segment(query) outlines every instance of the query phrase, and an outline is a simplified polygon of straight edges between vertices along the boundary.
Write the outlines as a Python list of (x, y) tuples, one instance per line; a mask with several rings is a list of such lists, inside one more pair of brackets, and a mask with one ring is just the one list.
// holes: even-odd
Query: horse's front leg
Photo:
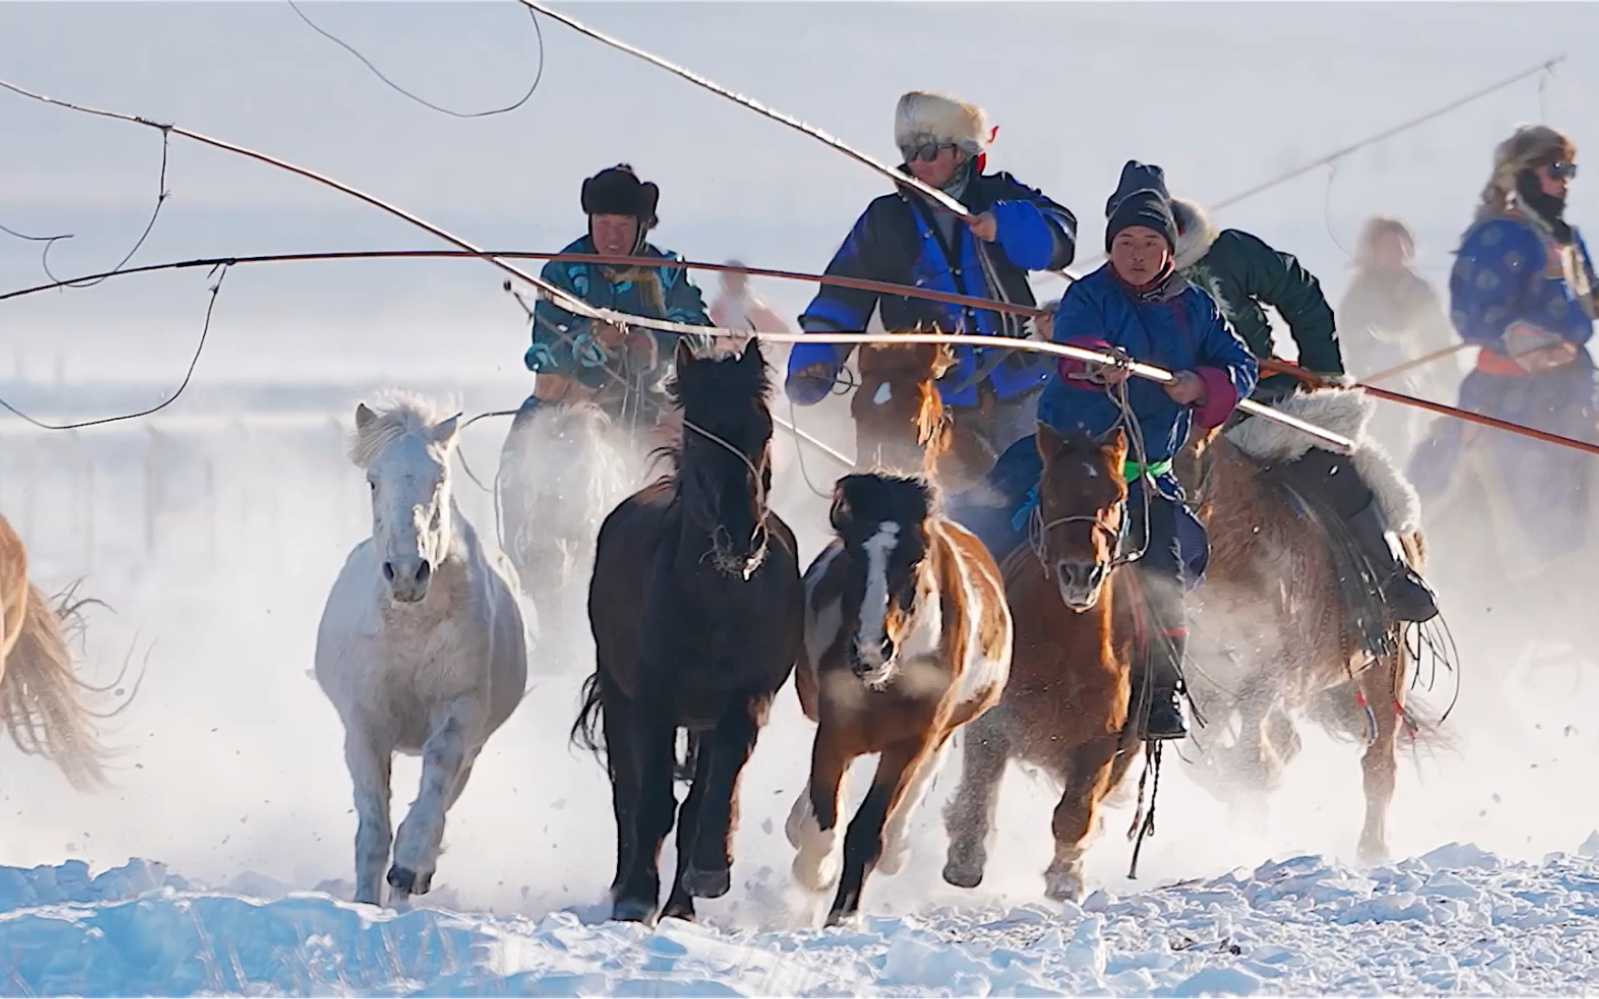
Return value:
[(676, 840), (677, 866), (671, 892), (661, 916), (692, 921), (697, 918), (693, 898), (683, 887), (684, 876), (692, 856), (694, 836), (698, 828), (699, 814), (704, 799), (707, 782), (703, 776), (704, 768), (699, 761), (704, 758), (694, 751), (698, 742), (691, 729), (687, 734), (687, 758), (681, 766), (674, 766), (674, 779), (690, 781), (689, 793), (677, 810), (676, 823)]
[(959, 784), (944, 812), (944, 822), (949, 841), (943, 877), (948, 884), (963, 888), (975, 888), (982, 883), (987, 857), (986, 848), (993, 829), (999, 793), (1011, 749), (1009, 735), (1004, 729), (1003, 708), (996, 707), (968, 723), (963, 733), (963, 760)]
[(355, 841), (355, 903), (381, 904), (383, 869), (388, 859), (391, 846), (391, 820), (390, 815), (392, 747), (380, 743), (364, 726), (354, 725), (346, 729), (345, 755), (352, 782), (358, 823)]
[(1367, 747), (1362, 759), (1363, 785), (1366, 801), (1365, 820), (1357, 851), (1358, 858), (1365, 863), (1380, 863), (1389, 860), (1386, 819), (1396, 786), (1396, 738), (1400, 719), (1394, 691), (1403, 685), (1405, 664), (1403, 649), (1397, 654), (1387, 657), (1388, 669), (1371, 668), (1360, 674), (1360, 684), (1367, 703), (1375, 713), (1375, 737)]
[[(850, 825), (845, 838), (843, 870), (837, 894), (827, 918), (827, 926), (835, 926), (858, 913), (865, 880), (890, 849), (896, 853), (904, 849), (902, 843), (910, 815), (934, 772), (944, 737), (939, 735), (936, 746), (921, 738), (897, 743), (884, 749), (871, 787)], [(895, 871), (903, 857), (898, 856), (892, 865)]]
[(657, 721), (646, 721), (636, 715), (638, 723), (643, 726), (637, 737), (635, 762), (638, 769), (638, 793), (633, 814), (633, 830), (625, 868), (613, 899), (612, 918), (619, 921), (651, 922), (659, 910), (659, 855), (662, 844), (673, 823), (676, 806), (673, 784), (673, 765), (675, 761), (675, 726)]
[(395, 841), (394, 862), (386, 876), (397, 896), (429, 892), (442, 843), (446, 811), (462, 790), (470, 762), (476, 755), (483, 712), (479, 696), (471, 695), (453, 700), (435, 712), (430, 733), (422, 748), (422, 772), (418, 795), (400, 826)]
[[(701, 898), (719, 898), (731, 888), (731, 842), (737, 823), (737, 793), (740, 776), (752, 753), (770, 700), (770, 696), (742, 699), (733, 704), (712, 730), (701, 737), (698, 747), (696, 790), (703, 779), (705, 796), (697, 811), (690, 862), (684, 869), (679, 884), (690, 895)], [(665, 754), (668, 782), (673, 755), (670, 745)]]
[(805, 891), (823, 893), (835, 884), (840, 868), (840, 804), (845, 784), (845, 778), (853, 757), (833, 736), (833, 729), (824, 715), (818, 726), (813, 745), (810, 776), (792, 808), (785, 826), (785, 832), (790, 843), (797, 851), (792, 864), (792, 876)]
[(1108, 792), (1110, 775), (1119, 743), (1119, 733), (1098, 736), (1069, 752), (1064, 760), (1065, 788), (1052, 818), (1052, 830), (1055, 841), (1055, 856), (1045, 873), (1046, 895), (1055, 901), (1080, 900), (1084, 889), (1082, 861), (1088, 839), (1095, 828), (1098, 807)]

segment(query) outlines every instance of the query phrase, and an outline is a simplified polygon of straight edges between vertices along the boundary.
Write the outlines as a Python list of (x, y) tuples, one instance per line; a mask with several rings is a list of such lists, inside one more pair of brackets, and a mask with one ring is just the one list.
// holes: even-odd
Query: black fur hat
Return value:
[(585, 215), (611, 214), (638, 218), (644, 231), (657, 225), (656, 211), (659, 197), (658, 185), (650, 182), (641, 182), (629, 164), (624, 163), (604, 170), (584, 180), (581, 191), (581, 205)]

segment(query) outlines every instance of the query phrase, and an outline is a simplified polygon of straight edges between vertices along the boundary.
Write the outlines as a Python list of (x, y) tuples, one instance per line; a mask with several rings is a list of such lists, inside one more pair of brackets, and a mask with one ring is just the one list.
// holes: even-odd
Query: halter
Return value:
[[(685, 417), (682, 421), (685, 427), (726, 449), (743, 463), (755, 493), (755, 499), (760, 511), (752, 537), (759, 536), (759, 542), (749, 559), (748, 564), (760, 565), (764, 560), (770, 542), (770, 531), (767, 523), (770, 512), (767, 502), (767, 491), (759, 468), (741, 451), (720, 436), (690, 421)], [(769, 456), (763, 456), (761, 468), (765, 468), (769, 461)], [(726, 531), (718, 523), (716, 529)], [(744, 578), (749, 579), (748, 571)]]

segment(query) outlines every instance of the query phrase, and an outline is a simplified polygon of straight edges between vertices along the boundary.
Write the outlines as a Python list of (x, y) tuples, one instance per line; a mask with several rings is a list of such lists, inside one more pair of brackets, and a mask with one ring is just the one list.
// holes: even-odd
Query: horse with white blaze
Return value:
[(502, 554), (489, 555), (453, 498), (450, 473), (460, 414), (444, 419), (429, 400), (394, 392), (372, 408), (358, 404), (350, 460), (365, 469), (372, 495), (373, 535), (354, 547), (329, 594), (319, 626), (315, 655), (315, 678), (342, 718), (358, 823), (355, 841), (356, 902), (380, 904), (381, 874), (391, 848), (390, 783), (393, 753), (422, 756), (420, 792), (393, 840), (394, 860), (386, 875), (394, 903), (429, 890), (441, 848), (446, 812), (460, 796), (483, 745), (521, 703), (527, 676), (527, 632), (518, 601), (515, 571)]
[[(837, 482), (830, 517), (836, 536), (806, 570), (804, 654), (796, 670), (796, 688), (805, 716), (818, 723), (808, 782), (791, 811), (785, 830), (797, 852), (792, 871), (801, 888), (816, 894), (839, 885), (827, 922), (831, 926), (858, 913), (864, 881), (873, 870), (896, 874), (908, 855), (908, 823), (942, 763), (949, 736), (999, 702), (1009, 676), (1014, 628), (998, 565), (980, 539), (938, 512), (936, 489), (923, 478), (872, 473), (848, 475)], [(881, 753), (873, 784), (844, 837), (840, 872), (839, 827), (844, 778), (855, 757)]]

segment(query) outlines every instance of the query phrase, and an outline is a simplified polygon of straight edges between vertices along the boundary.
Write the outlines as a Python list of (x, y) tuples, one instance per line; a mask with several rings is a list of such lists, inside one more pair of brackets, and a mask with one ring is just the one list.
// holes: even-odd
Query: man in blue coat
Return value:
[[(1184, 593), (1198, 584), (1208, 557), (1204, 528), (1183, 503), (1183, 491), (1173, 471), (1173, 460), (1194, 424), (1207, 429), (1225, 424), (1239, 401), (1255, 390), (1258, 362), (1209, 296), (1188, 282), (1173, 266), (1177, 229), (1161, 167), (1129, 160), (1107, 208), (1106, 264), (1072, 284), (1061, 298), (1051, 324), (1052, 341), (1102, 351), (1120, 347), (1134, 359), (1166, 368), (1177, 377), (1167, 385), (1136, 379), (1125, 384), (1125, 398), (1143, 440), (1144, 462), (1127, 461), (1129, 537), (1145, 543), (1144, 555), (1135, 564), (1164, 641), (1153, 643), (1147, 698), (1138, 694), (1147, 680), (1136, 670), (1134, 704), (1147, 703), (1148, 715), (1138, 721), (1142, 739), (1179, 739), (1187, 735), (1177, 694), (1187, 635)], [(1024, 437), (1003, 454), (983, 484), (951, 498), (949, 510), (1002, 560), (1023, 541), (1043, 465), (1034, 440)], [(1049, 380), (1038, 405), (1037, 422), (1060, 433), (1085, 432), (1098, 437), (1118, 425), (1123, 413), (1107, 387), (1127, 379), (1125, 370), (1099, 370), (1075, 360), (1051, 358)]]
[[(981, 108), (942, 94), (914, 91), (900, 97), (895, 117), (895, 140), (905, 160), (901, 170), (957, 199), (978, 217), (969, 225), (925, 196), (903, 186), (870, 202), (826, 269), (828, 275), (858, 278), (1034, 306), (1026, 272), (1067, 267), (1075, 256), (1076, 220), (1070, 211), (1006, 173), (983, 174), (991, 131)], [(957, 421), (972, 421), (997, 454), (1032, 431), (1037, 397), (1053, 367), (1044, 355), (959, 345), (956, 363), (937, 384), (942, 400)], [(1026, 337), (1023, 316), (835, 286), (824, 286), (799, 318), (804, 332), (864, 332), (875, 308), (888, 332), (935, 328), (948, 333)], [(786, 392), (797, 405), (814, 405), (826, 396), (853, 349), (851, 344), (801, 343), (790, 351)]]

